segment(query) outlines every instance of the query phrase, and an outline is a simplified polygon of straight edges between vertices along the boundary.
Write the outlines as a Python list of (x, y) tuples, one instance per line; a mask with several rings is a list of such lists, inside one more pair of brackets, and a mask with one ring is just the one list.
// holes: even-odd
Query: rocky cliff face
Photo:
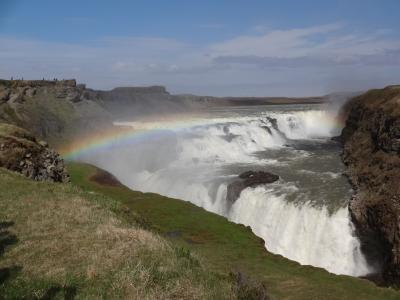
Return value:
[(391, 86), (381, 90), (373, 90), (351, 100), (345, 107), (344, 112), (347, 117), (346, 125), (341, 136), (341, 140), (344, 146), (343, 159), (348, 168), (348, 175), (356, 191), (349, 205), (349, 209), (358, 234), (361, 240), (363, 249), (370, 263), (374, 265), (384, 284), (400, 286), (400, 86)]
[(6, 168), (10, 170), (18, 172), (27, 177), (38, 181), (69, 182), (69, 176), (62, 160), (56, 151), (48, 147), (47, 143), (43, 141), (37, 141), (28, 131), (9, 124), (0, 124), (0, 167)]
[(268, 105), (282, 103), (320, 103), (325, 101), (323, 97), (305, 98), (262, 98), (246, 97), (242, 98), (226, 97), (222, 98), (187, 95), (172, 95), (162, 86), (134, 87), (121, 87), (106, 91), (98, 91), (86, 88), (85, 84), (77, 84), (75, 80), (0, 80), (0, 122), (10, 123), (29, 130), (36, 136), (49, 141), (51, 145), (56, 145), (63, 141), (64, 145), (80, 135), (90, 135), (93, 131), (97, 132), (103, 127), (111, 127), (114, 120), (131, 120), (138, 117), (149, 116), (161, 116), (166, 113), (175, 114), (190, 112), (197, 112), (212, 107), (246, 105)]
[(165, 87), (161, 86), (150, 86), (148, 87), (121, 87), (115, 88), (109, 91), (98, 91), (96, 95), (101, 99), (103, 107), (114, 115), (121, 119), (128, 119), (134, 117), (146, 115), (156, 114), (158, 115), (168, 111), (169, 113), (183, 111), (184, 107), (174, 101), (174, 97), (168, 93)]
[(98, 130), (112, 126), (113, 120), (130, 120), (135, 117), (149, 115), (161, 115), (165, 113), (175, 113), (184, 112), (189, 109), (189, 105), (178, 97), (169, 94), (163, 86), (136, 87), (122, 87), (107, 91), (98, 91), (86, 88), (84, 84), (78, 84), (73, 80), (50, 81), (42, 80), (0, 80), (0, 122), (13, 124), (28, 130), (38, 137), (47, 140), (53, 145), (58, 145), (61, 140), (64, 144), (81, 135), (86, 135)]
[(83, 85), (77, 85), (75, 80), (52, 81), (38, 80), (0, 80), (0, 122), (12, 124), (27, 129), (36, 136), (42, 139), (48, 140), (53, 145), (69, 139), (85, 132), (93, 130), (105, 123), (111, 124), (112, 119), (109, 112), (101, 106), (101, 102), (93, 91), (88, 89)]

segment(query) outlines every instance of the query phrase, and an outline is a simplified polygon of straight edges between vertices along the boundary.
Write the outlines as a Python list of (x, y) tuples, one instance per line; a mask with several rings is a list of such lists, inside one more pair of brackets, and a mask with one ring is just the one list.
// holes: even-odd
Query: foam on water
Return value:
[[(284, 178), (275, 184), (243, 191), (240, 197), (232, 206), (227, 204), (226, 195), (227, 186), (244, 166), (247, 170), (262, 166), (265, 168), (274, 167), (290, 173), (293, 164), (308, 158), (313, 154), (309, 151), (287, 147), (288, 143), (298, 140), (326, 139), (338, 133), (338, 129), (330, 114), (322, 110), (308, 110), (292, 111), (284, 110), (279, 112), (263, 112), (252, 116), (218, 117), (210, 118), (200, 124), (176, 131), (172, 126), (159, 140), (144, 141), (138, 144), (117, 148), (94, 155), (81, 155), (80, 159), (97, 165), (110, 171), (125, 184), (136, 190), (156, 193), (189, 201), (210, 211), (223, 215), (236, 222), (251, 226), (254, 232), (265, 240), (267, 249), (304, 264), (322, 267), (334, 273), (357, 276), (369, 273), (369, 268), (360, 249), (359, 242), (354, 235), (347, 208), (342, 206), (330, 215), (326, 207), (314, 207), (305, 200), (309, 195), (300, 191), (294, 182), (285, 182)], [(327, 169), (317, 172), (304, 168), (300, 174), (314, 178), (325, 177), (326, 190), (330, 188), (329, 183), (340, 179), (340, 173)], [(273, 158), (267, 156), (268, 152), (285, 148), (289, 154), (283, 162), (279, 156)], [(278, 129), (271, 120), (266, 117), (275, 118)], [(162, 124), (156, 123), (156, 128), (162, 128)], [(297, 197), (303, 201), (292, 201)], [(148, 122), (142, 126), (150, 126)], [(267, 153), (261, 157), (259, 153)]]
[(284, 200), (285, 194), (278, 196), (273, 189), (258, 187), (254, 189), (249, 188), (243, 191), (240, 197), (233, 206), (229, 216), (232, 221), (249, 225), (256, 234), (265, 240), (265, 245), (268, 250), (304, 264), (321, 267), (333, 273), (357, 276), (364, 275), (371, 271), (368, 266), (365, 259), (360, 250), (360, 243), (353, 235), (353, 228), (349, 218), (349, 213), (347, 207), (343, 207), (330, 215), (325, 207), (316, 208), (306, 204), (299, 206)]
[(269, 114), (271, 117), (276, 119), (280, 130), (290, 139), (307, 139), (333, 136), (338, 135), (340, 131), (340, 127), (332, 114), (323, 110), (310, 110), (306, 111), (299, 111), (292, 113), (279, 113)]

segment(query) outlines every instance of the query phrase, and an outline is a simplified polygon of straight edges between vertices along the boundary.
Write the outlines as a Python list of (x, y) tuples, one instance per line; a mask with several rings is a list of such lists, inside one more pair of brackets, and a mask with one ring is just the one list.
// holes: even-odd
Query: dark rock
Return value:
[(255, 187), (259, 185), (267, 184), (272, 183), (279, 180), (279, 176), (267, 172), (259, 171), (249, 171), (242, 173), (238, 176), (241, 180), (234, 181), (228, 185), (227, 190), (227, 194), (226, 198), (228, 202), (232, 204), (240, 197), (241, 192), (245, 189), (249, 187)]
[(275, 131), (280, 131), (277, 123), (277, 119), (270, 117), (266, 117), (266, 118), (270, 123), (273, 129), (277, 130)]
[[(270, 117), (266, 117), (267, 121), (269, 122), (271, 126), (282, 138), (287, 139), (286, 135), (280, 130), (278, 126), (277, 119)], [(268, 129), (268, 131), (271, 135), (271, 129)]]
[(56, 182), (69, 182), (69, 177), (62, 159), (57, 152), (52, 149), (45, 147), (43, 142), (38, 143), (34, 137), (30, 135), (27, 131), (12, 125), (6, 124), (0, 124), (0, 166), (16, 172), (18, 172), (31, 179), (40, 181), (45, 180)]
[(341, 136), (335, 136), (330, 139), (335, 142), (342, 143), (342, 139)]
[(351, 100), (345, 107), (346, 124), (340, 137), (343, 144), (343, 153), (342, 158), (348, 169), (347, 173), (356, 192), (350, 202), (349, 211), (363, 250), (369, 263), (375, 266), (379, 273), (375, 275), (383, 280), (386, 285), (400, 286), (400, 154), (400, 105), (399, 101), (400, 95), (400, 89), (391, 87), (380, 90), (372, 90)]
[(272, 135), (272, 133), (271, 129), (267, 126), (262, 126), (260, 127), (264, 129), (269, 133), (267, 134)]

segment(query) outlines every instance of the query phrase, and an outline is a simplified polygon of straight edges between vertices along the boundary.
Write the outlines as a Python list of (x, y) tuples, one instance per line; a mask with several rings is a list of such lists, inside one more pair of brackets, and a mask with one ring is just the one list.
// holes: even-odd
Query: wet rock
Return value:
[(279, 180), (279, 176), (271, 173), (260, 171), (249, 171), (242, 173), (238, 176), (240, 180), (237, 180), (229, 184), (227, 188), (227, 194), (226, 198), (228, 203), (233, 204), (240, 196), (241, 192), (245, 189), (249, 187), (255, 187), (259, 185), (267, 184), (272, 183)]
[(266, 117), (266, 118), (269, 122), (271, 124), (272, 128), (278, 131), (279, 131), (278, 122), (277, 124), (277, 119), (270, 117)]
[[(286, 135), (279, 129), (278, 123), (277, 119), (270, 117), (266, 117), (267, 120), (272, 128), (273, 129), (278, 133), (278, 135), (282, 137), (283, 139), (287, 139)], [(270, 128), (268, 126), (267, 128), (263, 127), (270, 133), (268, 134), (272, 134), (272, 132)]]
[(331, 140), (338, 143), (342, 143), (342, 139), (341, 136), (335, 136), (331, 138)]

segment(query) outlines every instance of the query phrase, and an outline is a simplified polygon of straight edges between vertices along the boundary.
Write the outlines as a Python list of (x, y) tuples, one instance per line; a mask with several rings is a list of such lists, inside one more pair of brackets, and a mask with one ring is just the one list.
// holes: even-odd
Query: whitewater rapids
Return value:
[[(352, 192), (345, 178), (341, 175), (344, 170), (339, 157), (340, 149), (330, 138), (338, 134), (340, 129), (331, 114), (319, 107), (294, 105), (270, 107), (248, 107), (234, 110), (230, 108), (217, 110), (189, 126), (176, 128), (166, 124), (142, 123), (141, 127), (156, 126), (162, 133), (159, 139), (142, 140), (129, 146), (115, 147), (112, 151), (79, 157), (84, 161), (92, 163), (109, 171), (125, 184), (133, 189), (148, 192), (152, 192), (189, 201), (208, 210), (224, 216), (234, 222), (249, 225), (256, 235), (264, 239), (268, 251), (281, 255), (305, 265), (311, 265), (324, 268), (332, 273), (361, 276), (372, 272), (362, 253), (348, 213), (347, 204)], [(265, 170), (279, 175), (281, 179), (273, 184), (245, 189), (233, 205), (228, 204), (226, 198), (226, 187), (242, 172), (249, 170)], [(138, 126), (138, 122), (127, 122), (123, 125)]]

